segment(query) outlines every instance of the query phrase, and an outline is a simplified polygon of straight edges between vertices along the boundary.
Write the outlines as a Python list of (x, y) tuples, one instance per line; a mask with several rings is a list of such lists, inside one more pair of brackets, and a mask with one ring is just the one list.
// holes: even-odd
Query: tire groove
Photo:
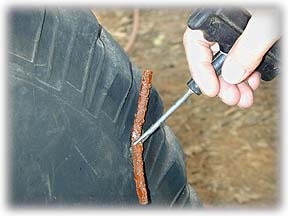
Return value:
[[(57, 36), (56, 38), (57, 34), (59, 25), (59, 19), (58, 21), (57, 16), (55, 16), (55, 19), (52, 32), (53, 32), (52, 37), (52, 39), (51, 44), (49, 48), (48, 59), (48, 67), (47, 80), (50, 80), (52, 75), (53, 69), (53, 60), (54, 60), (56, 45), (55, 47)], [(60, 88), (53, 87), (56, 88), (57, 90), (61, 90), (61, 85)]]
[[(103, 62), (105, 58), (105, 48), (103, 43), (100, 39), (98, 37), (95, 43), (95, 47), (98, 43), (98, 47), (96, 47), (100, 49), (95, 49), (95, 52), (92, 57), (97, 56), (97, 62), (95, 62), (96, 68), (93, 72), (90, 70), (92, 70), (91, 66), (89, 73), (86, 75), (88, 76), (87, 79), (91, 78), (91, 82), (87, 82), (83, 92), (84, 92), (84, 105), (89, 112), (90, 112), (91, 107), (93, 102), (93, 100), (97, 86), (99, 78), (103, 71), (102, 70)], [(89, 86), (88, 86), (91, 83), (91, 86), (89, 90)], [(94, 75), (92, 73), (96, 76), (92, 77), (90, 76)]]
[[(186, 188), (186, 185), (183, 185), (176, 194), (174, 198), (170, 204), (170, 207), (174, 207), (172, 206), (175, 205), (175, 204), (179, 198), (182, 192), (184, 192)], [(186, 197), (185, 201), (187, 199)]]
[[(157, 162), (161, 162), (158, 160), (158, 156), (160, 153), (162, 148), (163, 148), (165, 141), (165, 139), (161, 139), (161, 142), (157, 150), (157, 152), (155, 156), (154, 160), (151, 166), (150, 171), (147, 175), (148, 182), (149, 180), (151, 177), (151, 176), (154, 171), (155, 166)], [(162, 134), (163, 133), (164, 133), (162, 129), (161, 127)], [(148, 183), (149, 185), (149, 182)]]
[[(124, 117), (120, 118), (118, 116), (118, 122), (115, 124), (119, 124), (118, 127), (119, 129), (118, 136), (122, 137), (127, 125), (129, 115), (127, 114), (131, 113), (132, 107), (133, 105), (137, 103), (135, 97), (136, 99), (135, 94), (132, 90), (133, 90), (134, 82), (134, 77), (132, 69), (132, 65), (129, 61), (130, 65), (131, 83), (130, 87), (129, 85), (128, 93), (122, 108), (122, 114), (121, 112), (118, 114)], [(131, 129), (132, 127), (132, 122), (131, 124)], [(134, 112), (133, 115), (134, 117)]]
[(34, 45), (32, 55), (31, 63), (34, 63), (35, 57), (37, 53), (40, 41), (41, 36), (43, 31), (44, 24), (46, 17), (46, 10), (44, 10), (42, 19), (41, 23), (38, 28), (36, 32), (36, 40), (34, 41)]
[(97, 39), (97, 36), (99, 35), (95, 34), (93, 41), (94, 41), (89, 51), (89, 54), (87, 63), (85, 67), (85, 70), (82, 84), (81, 88), (81, 92), (84, 92), (87, 87), (87, 83), (88, 77), (90, 70), (92, 62), (93, 56), (94, 58), (94, 53), (98, 37)]
[(68, 45), (66, 53), (66, 55), (63, 67), (63, 81), (64, 79), (66, 83), (67, 82), (73, 86), (67, 79), (67, 75), (69, 68), (71, 60), (71, 56), (72, 52), (75, 42), (77, 33), (76, 34), (76, 29), (73, 29), (71, 35)]
[[(125, 95), (121, 101), (119, 105), (119, 107), (117, 111), (116, 112), (115, 116), (113, 120), (113, 122), (117, 124), (117, 122), (118, 120), (123, 107), (124, 107), (125, 102), (126, 104), (127, 99), (132, 87), (132, 82), (134, 81), (129, 81), (131, 82), (130, 83)], [(129, 63), (129, 67), (131, 76), (131, 79), (133, 80), (132, 66), (130, 61)], [(124, 77), (123, 79), (125, 79)]]

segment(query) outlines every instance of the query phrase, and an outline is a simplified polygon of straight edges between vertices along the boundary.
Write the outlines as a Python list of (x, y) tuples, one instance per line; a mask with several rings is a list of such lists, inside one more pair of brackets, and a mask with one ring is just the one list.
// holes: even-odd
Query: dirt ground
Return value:
[[(280, 179), (278, 161), (279, 161), (278, 126), (280, 111), (278, 93), (279, 77), (270, 82), (263, 82), (256, 92), (254, 105), (249, 109), (241, 109), (237, 107), (230, 107), (224, 104), (217, 98), (210, 98), (206, 96), (194, 96), (170, 117), (167, 123), (173, 130), (179, 139), (186, 157), (188, 181), (196, 190), (205, 207), (229, 207), (233, 206), (242, 207), (273, 207), (279, 204), (280, 192), (279, 187)], [(163, 101), (165, 109), (169, 108), (187, 89), (186, 84), (190, 77), (182, 43), (182, 38), (189, 15), (193, 9), (151, 9), (140, 10), (140, 25), (137, 38), (129, 54), (132, 61), (142, 69), (150, 69), (154, 70), (153, 84), (158, 90)], [(114, 37), (124, 48), (132, 29), (133, 17), (133, 10), (115, 9), (98, 9), (94, 11), (100, 22)]]

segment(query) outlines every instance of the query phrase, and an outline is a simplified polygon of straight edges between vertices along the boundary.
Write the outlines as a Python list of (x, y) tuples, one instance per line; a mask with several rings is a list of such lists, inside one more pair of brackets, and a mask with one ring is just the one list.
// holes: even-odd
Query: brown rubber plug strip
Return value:
[(142, 206), (148, 204), (148, 197), (146, 184), (144, 174), (143, 151), (143, 143), (141, 142), (136, 145), (132, 144), (141, 136), (142, 132), (142, 128), (145, 121), (145, 116), (150, 92), (152, 76), (153, 72), (150, 70), (144, 70), (142, 77), (142, 82), (138, 102), (137, 110), (134, 118), (134, 122), (131, 134), (132, 155), (134, 170), (134, 178), (136, 186), (136, 190), (138, 197), (139, 202)]

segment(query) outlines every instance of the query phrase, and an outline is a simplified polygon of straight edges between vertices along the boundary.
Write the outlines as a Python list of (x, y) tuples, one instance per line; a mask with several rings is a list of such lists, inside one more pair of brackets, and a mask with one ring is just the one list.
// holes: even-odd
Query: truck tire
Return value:
[[(9, 13), (9, 62), (8, 66), (10, 135), (11, 139), (9, 154), (11, 159), (9, 187), (9, 200), (14, 205), (63, 205), (124, 206), (137, 205), (138, 201), (135, 188), (130, 148), (130, 135), (137, 103), (141, 79), (141, 72), (129, 60), (123, 50), (97, 21), (94, 15), (89, 10), (59, 9), (46, 9), (24, 10), (12, 9)], [(176, 138), (168, 126), (164, 125), (144, 143), (144, 161), (151, 206), (201, 206), (194, 190), (187, 183), (185, 171), (184, 155)], [(152, 87), (144, 129), (148, 128), (162, 114), (163, 106), (157, 91)]]

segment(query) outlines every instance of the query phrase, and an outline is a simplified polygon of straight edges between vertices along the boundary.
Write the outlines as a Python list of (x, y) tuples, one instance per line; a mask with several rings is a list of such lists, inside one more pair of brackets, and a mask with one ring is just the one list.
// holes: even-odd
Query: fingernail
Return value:
[(241, 82), (242, 78), (243, 77), (245, 73), (245, 69), (236, 61), (232, 59), (227, 59), (224, 64), (222, 68), (222, 76), (225, 81), (231, 84), (236, 84), (240, 82)]

